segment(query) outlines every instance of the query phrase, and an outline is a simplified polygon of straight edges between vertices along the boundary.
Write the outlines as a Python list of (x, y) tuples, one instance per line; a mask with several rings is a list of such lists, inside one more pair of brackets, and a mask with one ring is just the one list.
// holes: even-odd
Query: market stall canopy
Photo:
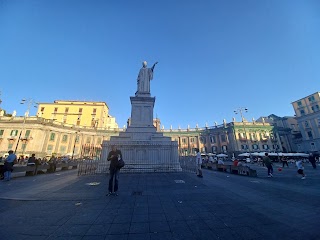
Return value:
[(228, 157), (228, 155), (224, 154), (223, 155), (222, 153), (215, 156), (219, 157)]
[(243, 157), (242, 156), (246, 157), (250, 157), (250, 153), (242, 153), (237, 156)]
[(250, 155), (255, 156), (260, 156), (261, 157), (265, 156), (265, 152), (255, 152)]

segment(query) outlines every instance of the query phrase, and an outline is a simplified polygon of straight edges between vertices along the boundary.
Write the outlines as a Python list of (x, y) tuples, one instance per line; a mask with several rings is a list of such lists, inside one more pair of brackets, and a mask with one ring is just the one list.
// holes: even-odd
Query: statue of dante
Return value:
[(144, 66), (140, 69), (139, 74), (137, 80), (137, 93), (150, 93), (150, 82), (153, 78), (153, 73), (155, 65), (159, 62), (156, 62), (151, 68), (147, 68), (147, 62), (145, 61), (141, 64)]

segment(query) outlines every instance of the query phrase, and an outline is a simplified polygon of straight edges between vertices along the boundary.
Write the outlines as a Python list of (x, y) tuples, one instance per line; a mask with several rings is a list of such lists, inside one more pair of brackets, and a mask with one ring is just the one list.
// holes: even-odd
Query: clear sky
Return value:
[[(24, 115), (27, 105), (20, 105), (20, 99), (25, 98), (41, 102), (52, 102), (56, 100), (70, 100), (103, 101), (107, 103), (110, 109), (110, 114), (115, 117), (120, 127), (125, 124), (131, 113), (130, 96), (134, 96), (137, 86), (136, 80), (142, 61), (147, 60), (150, 68), (154, 62), (158, 61), (151, 84), (151, 95), (156, 97), (154, 116), (159, 118), (166, 129), (172, 128), (183, 128), (208, 125), (212, 126), (216, 120), (220, 125), (225, 118), (229, 123), (234, 116), (240, 122), (240, 117), (232, 112), (240, 107), (246, 107), (250, 110), (244, 116), (249, 120), (272, 114), (280, 116), (291, 116), (295, 114), (290, 103), (320, 90), (320, 1), (316, 0), (173, 0), (150, 1), (140, 0), (111, 0), (107, 1), (73, 0), (0, 0), (0, 87), (2, 103), (1, 107), (10, 112), (16, 110), (18, 115)], [(34, 108), (30, 114), (36, 114)]]

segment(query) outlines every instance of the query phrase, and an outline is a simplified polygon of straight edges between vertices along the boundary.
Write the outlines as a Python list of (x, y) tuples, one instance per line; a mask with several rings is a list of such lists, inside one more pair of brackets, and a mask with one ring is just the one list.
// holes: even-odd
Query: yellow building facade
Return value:
[(91, 127), (66, 125), (60, 123), (56, 121), (46, 119), (33, 116), (31, 117), (0, 117), (0, 156), (4, 156), (9, 150), (15, 151), (18, 157), (23, 156), (29, 156), (34, 153), (38, 158), (49, 157), (53, 155), (58, 156), (67, 156), (77, 158), (84, 157), (88, 157), (90, 158), (98, 156), (101, 150), (101, 144), (103, 140), (107, 140), (114, 135), (118, 135), (121, 129), (111, 130), (104, 128), (99, 129)]
[(52, 103), (39, 103), (38, 106), (37, 116), (45, 119), (50, 120), (61, 123), (65, 125), (75, 126), (90, 127), (96, 128), (117, 129), (118, 125), (115, 120), (115, 118), (109, 115), (109, 108), (105, 102), (78, 101), (73, 101), (57, 100)]

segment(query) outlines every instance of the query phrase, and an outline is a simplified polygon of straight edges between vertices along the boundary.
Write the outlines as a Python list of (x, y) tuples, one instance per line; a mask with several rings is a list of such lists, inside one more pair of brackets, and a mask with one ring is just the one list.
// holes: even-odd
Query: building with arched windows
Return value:
[[(39, 157), (54, 155), (63, 156), (67, 155), (75, 157), (96, 157), (100, 155), (102, 140), (109, 140), (111, 136), (116, 136), (126, 129), (118, 128), (115, 118), (109, 116), (109, 109), (106, 103), (102, 102), (68, 101), (56, 101), (53, 103), (40, 103), (38, 107), (37, 116), (14, 117), (0, 116), (0, 156), (3, 156), (9, 150), (15, 150), (18, 155), (29, 155), (34, 153)], [(178, 150), (180, 155), (193, 155), (197, 149), (204, 153), (225, 153), (231, 156), (246, 152), (290, 152), (297, 151), (296, 136), (299, 132), (297, 129), (297, 123), (294, 117), (280, 117), (273, 115), (250, 122), (246, 121), (244, 118), (242, 122), (232, 121), (228, 123), (224, 120), (222, 125), (208, 126), (203, 128), (171, 129), (160, 129), (161, 124), (160, 119), (154, 119), (154, 126), (165, 135), (178, 142)], [(130, 118), (127, 123), (130, 124)]]

